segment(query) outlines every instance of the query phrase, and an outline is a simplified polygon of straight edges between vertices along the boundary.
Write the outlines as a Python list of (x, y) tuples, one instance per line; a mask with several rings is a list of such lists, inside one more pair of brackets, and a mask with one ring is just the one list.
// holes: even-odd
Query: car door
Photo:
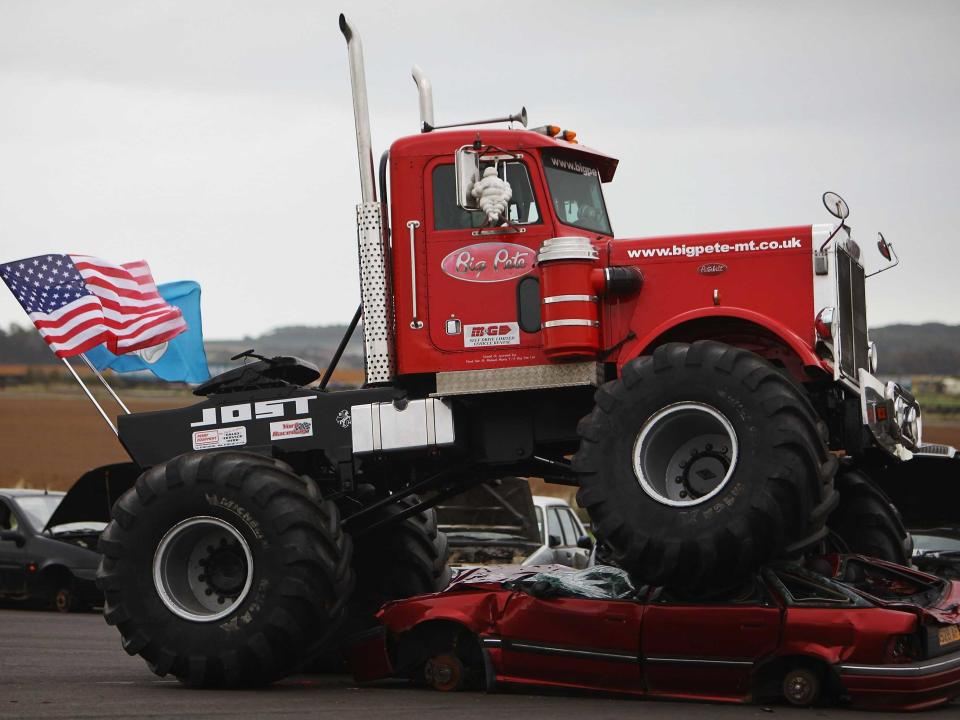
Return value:
[[(25, 551), (13, 540), (0, 540), (0, 594), (10, 596), (18, 596), (26, 593)], [(9, 531), (21, 531), (16, 514), (8, 500), (0, 499), (0, 530)]]
[(756, 580), (744, 597), (735, 601), (717, 602), (693, 602), (673, 599), (661, 592), (648, 606), (643, 621), (641, 646), (644, 666), (643, 671), (650, 694), (719, 698), (738, 697), (749, 692), (751, 675), (756, 664), (778, 648), (783, 614), (760, 581)]
[(643, 692), (639, 654), (640, 630), (644, 607), (641, 603), (627, 600), (600, 600), (577, 598), (538, 598), (517, 591), (509, 599), (496, 628), (501, 640), (501, 654), (505, 681), (533, 683), (637, 693)]

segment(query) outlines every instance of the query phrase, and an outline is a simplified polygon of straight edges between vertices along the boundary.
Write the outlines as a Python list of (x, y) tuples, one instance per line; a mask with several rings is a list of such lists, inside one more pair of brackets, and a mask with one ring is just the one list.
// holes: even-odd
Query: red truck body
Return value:
[[(535, 155), (545, 150), (560, 151), (595, 168), (604, 182), (612, 179), (618, 161), (578, 145), (527, 130), (466, 130), (430, 133), (401, 139), (391, 146), (391, 216), (397, 375), (546, 364), (552, 360), (544, 351), (543, 329), (527, 332), (517, 326), (516, 279), (523, 277), (542, 279), (536, 256), (545, 240), (558, 236), (587, 235), (599, 253), (598, 267), (627, 266), (639, 268), (644, 278), (643, 291), (629, 297), (600, 299), (601, 349), (617, 348), (612, 358), (620, 366), (667, 339), (734, 339), (765, 356), (781, 360), (798, 374), (802, 366), (820, 367), (832, 376), (832, 366), (815, 354), (812, 226), (650, 238), (621, 239), (563, 224), (552, 205), (542, 158)], [(541, 217), (540, 223), (524, 225), (524, 233), (504, 232), (479, 236), (474, 228), (438, 229), (435, 198), (450, 190), (433, 186), (437, 167), (453, 164), (453, 149), (472, 143), (478, 134), (486, 144), (522, 155)], [(502, 329), (501, 344), (469, 344), (469, 335), (451, 335), (445, 328), (450, 318), (486, 333)], [(413, 291), (422, 328), (411, 327)], [(419, 222), (414, 230), (412, 270), (407, 222)], [(417, 277), (416, 290), (405, 278)]]

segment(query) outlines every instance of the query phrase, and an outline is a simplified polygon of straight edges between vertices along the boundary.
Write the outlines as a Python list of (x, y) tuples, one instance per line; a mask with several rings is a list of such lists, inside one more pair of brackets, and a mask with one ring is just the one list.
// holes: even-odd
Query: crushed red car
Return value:
[(480, 568), (463, 573), (444, 592), (387, 603), (379, 612), (380, 626), (355, 638), (348, 654), (357, 681), (402, 676), (440, 690), (481, 687), (491, 691), (500, 684), (570, 688), (645, 696), (735, 702), (781, 699), (803, 707), (832, 699), (871, 709), (916, 710), (943, 704), (960, 695), (960, 584), (893, 564), (854, 555), (830, 555), (805, 564), (770, 565), (734, 594), (715, 600), (677, 598), (660, 588), (634, 587), (623, 570), (601, 566), (577, 572), (559, 566)]

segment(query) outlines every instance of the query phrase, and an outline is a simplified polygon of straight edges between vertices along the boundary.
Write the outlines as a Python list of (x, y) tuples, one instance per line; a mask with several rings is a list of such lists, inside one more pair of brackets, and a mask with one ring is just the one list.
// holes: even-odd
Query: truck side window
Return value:
[[(457, 205), (455, 185), (454, 165), (446, 164), (435, 167), (432, 176), (433, 192), (434, 226), (435, 230), (471, 229), (480, 227), (484, 221), (484, 214), (480, 212), (470, 212), (462, 209)], [(508, 210), (510, 221), (515, 224), (538, 224), (542, 222), (526, 166), (521, 162), (502, 162), (499, 166), (501, 170), (500, 175), (511, 185), (512, 195)]]

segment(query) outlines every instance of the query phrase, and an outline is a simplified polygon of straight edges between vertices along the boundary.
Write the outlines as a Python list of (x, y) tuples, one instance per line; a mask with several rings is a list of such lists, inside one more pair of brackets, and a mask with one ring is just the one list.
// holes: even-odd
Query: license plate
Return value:
[(954, 642), (960, 641), (960, 627), (956, 626), (950, 626), (939, 629), (938, 634), (939, 645), (944, 646)]

